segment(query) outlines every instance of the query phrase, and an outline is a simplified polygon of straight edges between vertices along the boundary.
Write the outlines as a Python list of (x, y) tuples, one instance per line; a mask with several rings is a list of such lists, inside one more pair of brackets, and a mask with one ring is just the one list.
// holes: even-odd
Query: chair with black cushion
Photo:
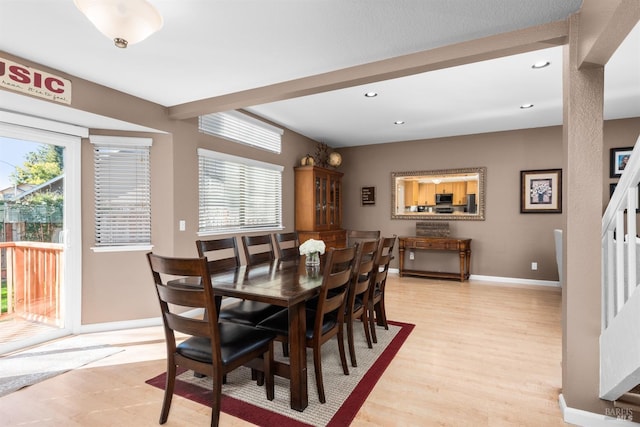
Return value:
[(242, 237), (242, 241), (247, 264), (248, 266), (275, 261), (275, 254), (271, 234), (267, 234), (265, 235), (248, 236), (244, 235)]
[[(338, 249), (332, 248), (328, 251), (323, 272), (323, 278), (316, 309), (306, 309), (307, 328), (306, 333), (306, 346), (313, 349), (314, 367), (319, 400), (322, 404), (326, 402), (322, 373), (321, 352), (321, 346), (335, 336), (337, 339), (343, 371), (345, 375), (349, 374), (344, 345), (344, 316), (347, 294), (357, 251), (357, 247), (348, 247), (350, 248)], [(288, 313), (284, 312), (270, 317), (259, 323), (258, 327), (276, 333), (278, 340), (287, 341), (289, 320)]]
[[(196, 244), (199, 256), (207, 258), (210, 273), (213, 274), (240, 266), (240, 260), (236, 241), (235, 237), (208, 240), (197, 240)], [(284, 309), (270, 304), (255, 301), (243, 300), (234, 303), (228, 304), (221, 308), (219, 303), (220, 299), (217, 298), (219, 314), (219, 320), (254, 326), (262, 320)]]
[(368, 347), (372, 349), (372, 345), (368, 315), (368, 301), (370, 293), (370, 285), (375, 274), (374, 270), (378, 249), (379, 240), (369, 240), (359, 245), (356, 261), (348, 295), (345, 313), (345, 320), (347, 327), (347, 338), (351, 362), (353, 367), (357, 367), (354, 337), (354, 324), (357, 319), (361, 320), (363, 326)]
[[(211, 426), (218, 426), (223, 378), (229, 372), (243, 365), (255, 367), (264, 373), (267, 399), (274, 400), (273, 344), (275, 334), (266, 330), (244, 325), (229, 323), (219, 323), (206, 258), (167, 258), (149, 253), (147, 256), (152, 272), (163, 320), (167, 351), (167, 372), (164, 398), (159, 423), (163, 424), (167, 421), (175, 388), (175, 379), (178, 366), (210, 376), (213, 380), (213, 390)], [(198, 279), (202, 286), (172, 284), (167, 282), (175, 281), (177, 277)], [(192, 317), (187, 314), (194, 310), (200, 310), (208, 314), (203, 317)], [(176, 340), (176, 332), (189, 336), (178, 344)]]
[(375, 328), (376, 324), (383, 327), (388, 330), (388, 324), (386, 315), (385, 300), (385, 289), (390, 261), (393, 259), (393, 250), (396, 240), (396, 236), (381, 239), (374, 268), (375, 274), (370, 287), (370, 291), (368, 303), (368, 315), (373, 343), (377, 343), (377, 338)]
[(299, 250), (299, 238), (297, 232), (290, 232), (288, 233), (278, 233), (274, 234), (275, 242), (276, 247), (279, 259), (283, 260), (287, 260), (299, 258), (300, 255)]
[(375, 240), (379, 239), (381, 234), (380, 230), (347, 230), (346, 234), (347, 238), (347, 246), (352, 246), (356, 243), (360, 243), (364, 241), (371, 240)]

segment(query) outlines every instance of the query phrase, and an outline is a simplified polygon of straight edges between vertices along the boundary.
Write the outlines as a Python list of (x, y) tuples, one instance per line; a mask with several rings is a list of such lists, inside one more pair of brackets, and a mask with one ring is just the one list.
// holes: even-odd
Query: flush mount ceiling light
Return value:
[(396, 120), (394, 123), (394, 124), (399, 125), (405, 124), (405, 121), (401, 120)]
[(541, 61), (534, 63), (532, 66), (533, 69), (539, 69), (544, 68), (550, 65), (551, 63), (548, 61)]
[(528, 109), (533, 107), (535, 105), (533, 104), (524, 104), (520, 106), (520, 109)]
[(364, 94), (365, 97), (372, 98), (377, 96), (378, 94), (375, 92), (368, 92)]
[(94, 25), (104, 35), (113, 40), (116, 46), (120, 48), (125, 48), (129, 45), (142, 41), (161, 28), (163, 24), (163, 18), (155, 8), (147, 0), (73, 0), (76, 6)]

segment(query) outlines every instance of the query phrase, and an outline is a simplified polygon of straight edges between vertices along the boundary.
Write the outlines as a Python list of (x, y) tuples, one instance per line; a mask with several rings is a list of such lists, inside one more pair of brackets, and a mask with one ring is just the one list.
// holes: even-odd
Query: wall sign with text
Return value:
[(361, 192), (361, 201), (363, 206), (370, 205), (375, 205), (375, 187), (362, 187)]
[(0, 87), (29, 95), (35, 96), (57, 102), (67, 104), (71, 104), (71, 96), (72, 86), (70, 80), (11, 61), (4, 58), (0, 57)]

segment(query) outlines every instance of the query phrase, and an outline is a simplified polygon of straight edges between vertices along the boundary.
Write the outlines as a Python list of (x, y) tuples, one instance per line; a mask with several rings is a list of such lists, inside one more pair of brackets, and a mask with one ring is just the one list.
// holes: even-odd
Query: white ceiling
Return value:
[[(0, 50), (168, 107), (350, 67), (564, 19), (579, 9), (583, 0), (187, 0), (151, 0), (164, 17), (164, 27), (146, 40), (125, 49), (117, 49), (75, 7), (72, 0), (0, 0)], [(561, 64), (562, 48), (552, 48), (510, 57), (315, 95), (250, 107), (246, 109), (316, 140), (337, 147), (555, 125), (562, 123)], [(640, 117), (640, 24), (606, 66), (605, 118)], [(146, 129), (0, 90), (0, 107), (91, 127), (114, 129)], [(531, 64), (542, 59), (551, 61), (551, 66), (540, 70), (531, 70)], [(364, 92), (377, 91), (377, 98), (364, 98)], [(534, 103), (533, 109), (520, 110), (522, 103)], [(405, 125), (393, 125), (394, 120), (405, 120)]]

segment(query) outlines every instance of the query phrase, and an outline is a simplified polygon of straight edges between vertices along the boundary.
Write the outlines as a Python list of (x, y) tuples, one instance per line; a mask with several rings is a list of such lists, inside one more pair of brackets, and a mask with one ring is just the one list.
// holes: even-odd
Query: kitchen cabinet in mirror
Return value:
[(485, 220), (486, 167), (423, 171), (397, 172), (391, 172), (391, 219), (430, 220)]

